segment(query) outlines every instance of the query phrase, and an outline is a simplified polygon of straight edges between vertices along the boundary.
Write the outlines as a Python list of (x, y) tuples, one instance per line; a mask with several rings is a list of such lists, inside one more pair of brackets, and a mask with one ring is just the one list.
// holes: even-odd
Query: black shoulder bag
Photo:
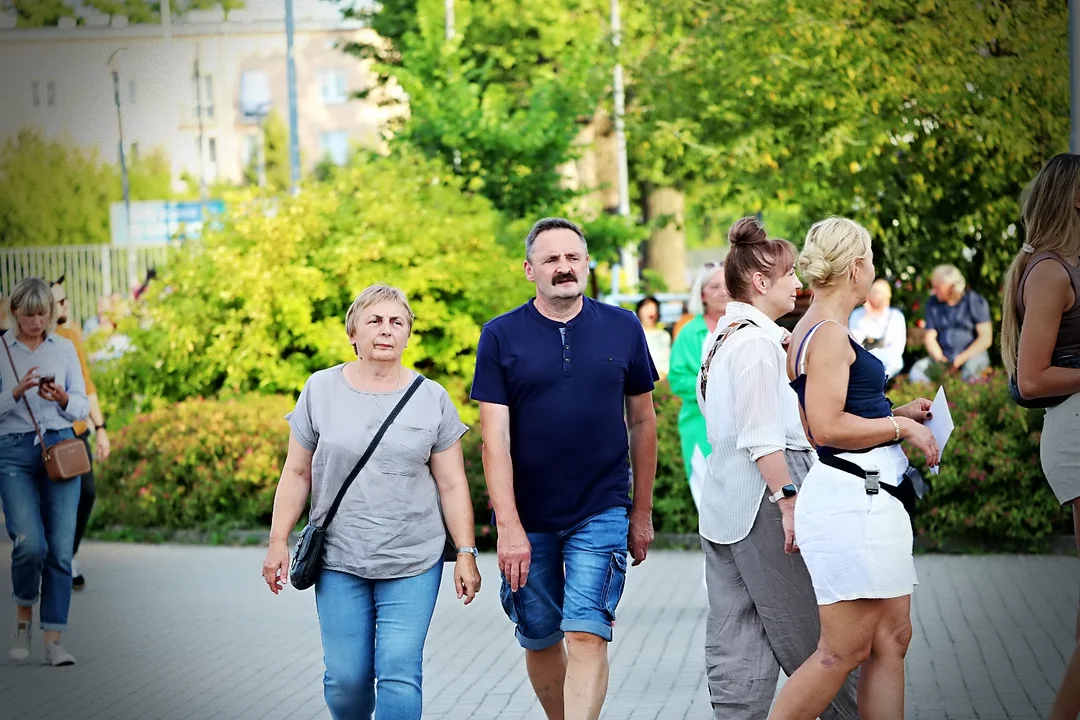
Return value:
[(335, 515), (346, 492), (354, 480), (370, 458), (389, 427), (425, 379), (419, 374), (383, 423), (354, 467), (340, 488), (321, 525), (316, 525), (310, 522), (303, 529), (293, 555), (290, 570), (290, 581), (297, 590), (304, 590), (315, 584), (322, 567), (322, 554), (326, 530)]

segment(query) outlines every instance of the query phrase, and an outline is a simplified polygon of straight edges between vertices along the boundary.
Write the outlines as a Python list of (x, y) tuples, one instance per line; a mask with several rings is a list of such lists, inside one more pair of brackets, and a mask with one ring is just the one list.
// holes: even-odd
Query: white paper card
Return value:
[[(943, 457), (945, 447), (954, 429), (954, 424), (943, 387), (940, 387), (930, 409), (930, 417), (923, 423), (932, 432), (939, 449), (939, 455)], [(937, 475), (940, 468), (936, 466), (930, 469), (931, 474)]]

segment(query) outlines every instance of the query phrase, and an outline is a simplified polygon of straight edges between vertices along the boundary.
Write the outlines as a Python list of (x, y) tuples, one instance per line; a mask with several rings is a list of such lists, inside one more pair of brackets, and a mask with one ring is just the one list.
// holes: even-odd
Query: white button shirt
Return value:
[(702, 537), (716, 544), (732, 544), (745, 538), (753, 526), (767, 486), (755, 463), (761, 457), (787, 449), (808, 450), (812, 448), (802, 427), (796, 394), (789, 385), (786, 370), (786, 352), (781, 344), (786, 331), (752, 305), (733, 301), (704, 345), (703, 362), (713, 347), (718, 335), (734, 323), (748, 322), (752, 323), (730, 333), (712, 359), (706, 378), (705, 397), (701, 396), (700, 374), (698, 400), (707, 425), (707, 434), (712, 450), (708, 459), (699, 517), (699, 531)]

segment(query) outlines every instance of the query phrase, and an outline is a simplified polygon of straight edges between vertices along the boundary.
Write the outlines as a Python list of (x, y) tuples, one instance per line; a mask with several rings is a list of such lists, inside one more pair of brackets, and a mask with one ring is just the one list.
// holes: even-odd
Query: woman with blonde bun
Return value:
[(923, 424), (932, 403), (921, 398), (894, 410), (884, 393), (886, 378), (884, 365), (850, 336), (846, 325), (853, 309), (865, 301), (875, 275), (870, 235), (865, 228), (848, 219), (832, 217), (815, 224), (809, 231), (797, 266), (814, 292), (812, 304), (796, 327), (788, 347), (787, 372), (799, 400), (806, 433), (819, 457), (808, 473), (795, 503), (794, 535), (812, 580), (819, 609), (821, 633), (816, 652), (788, 679), (769, 716), (773, 720), (814, 720), (828, 706), (852, 671), (859, 667), (858, 708), (860, 716), (877, 720), (904, 720), (904, 660), (911, 635), (910, 596), (917, 582), (912, 554), (912, 530), (905, 504), (913, 492), (905, 475), (909, 463), (900, 445), (905, 440), (923, 453), (930, 467), (937, 465), (939, 452), (932, 434)]

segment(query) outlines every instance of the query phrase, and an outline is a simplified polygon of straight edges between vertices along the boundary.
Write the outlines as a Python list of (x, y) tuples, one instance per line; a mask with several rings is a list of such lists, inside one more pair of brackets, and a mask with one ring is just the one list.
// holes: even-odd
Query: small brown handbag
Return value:
[[(62, 440), (46, 448), (44, 437), (31, 409), (25, 393), (23, 399), (39, 440), (44, 464), (49, 478), (54, 481), (65, 481), (90, 472), (91, 468), (90, 459), (84, 442), (76, 438)], [(0, 336), (0, 344), (4, 344), (17, 384), (20, 376), (16, 368), (6, 338)]]

